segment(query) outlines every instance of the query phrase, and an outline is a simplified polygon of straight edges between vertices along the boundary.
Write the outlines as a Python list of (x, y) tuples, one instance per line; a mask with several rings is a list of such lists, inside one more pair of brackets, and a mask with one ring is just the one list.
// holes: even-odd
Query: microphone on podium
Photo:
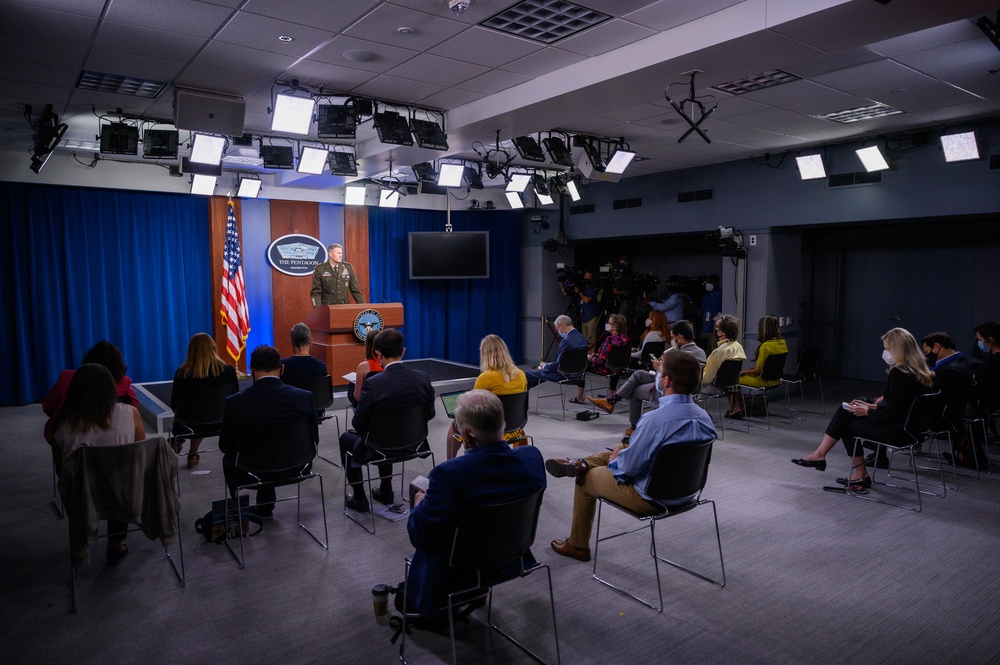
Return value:
[[(372, 296), (370, 289), (363, 287), (363, 290), (368, 293), (368, 298), (369, 302), (374, 302)], [(379, 298), (379, 302), (383, 304), (388, 304), (388, 302), (382, 298)]]

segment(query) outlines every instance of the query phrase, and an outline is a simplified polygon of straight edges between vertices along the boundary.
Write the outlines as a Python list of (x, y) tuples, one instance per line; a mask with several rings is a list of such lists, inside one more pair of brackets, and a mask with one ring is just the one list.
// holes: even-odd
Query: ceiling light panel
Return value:
[(799, 76), (778, 69), (774, 69), (752, 76), (712, 86), (714, 89), (731, 94), (737, 95), (800, 80)]
[(822, 115), (817, 115), (812, 117), (839, 122), (845, 124), (903, 113), (903, 111), (888, 106), (880, 103), (874, 105), (843, 110)]
[(611, 18), (610, 16), (564, 0), (525, 0), (484, 21), (479, 25), (489, 28), (545, 44), (550, 44), (599, 24)]
[(109, 74), (84, 70), (79, 76), (76, 87), (83, 90), (90, 90), (146, 98), (155, 98), (168, 83), (159, 81)]

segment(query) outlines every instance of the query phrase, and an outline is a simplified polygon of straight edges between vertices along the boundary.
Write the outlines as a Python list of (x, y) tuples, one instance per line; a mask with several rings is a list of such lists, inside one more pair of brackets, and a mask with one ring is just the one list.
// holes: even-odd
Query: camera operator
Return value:
[(579, 303), (580, 317), (580, 329), (587, 341), (589, 346), (594, 346), (596, 340), (597, 324), (600, 312), (600, 305), (597, 298), (597, 289), (593, 279), (593, 272), (589, 270), (584, 270), (582, 282), (574, 283), (569, 281), (560, 283), (560, 288), (564, 296), (572, 298)]
[(634, 304), (635, 275), (631, 265), (630, 257), (624, 255), (619, 258), (617, 267), (614, 272), (613, 293), (619, 302), (618, 313), (628, 316)]
[(668, 281), (666, 285), (666, 292), (667, 298), (662, 301), (651, 301), (650, 305), (652, 309), (663, 312), (668, 322), (672, 323), (679, 320), (684, 320), (684, 312), (687, 301), (683, 286), (678, 283), (676, 276), (672, 276)]
[(717, 340), (714, 331), (715, 319), (721, 313), (722, 293), (719, 287), (719, 275), (711, 274), (706, 279), (704, 287), (705, 292), (702, 298), (700, 315), (701, 325), (701, 337), (707, 344), (709, 353), (717, 347)]

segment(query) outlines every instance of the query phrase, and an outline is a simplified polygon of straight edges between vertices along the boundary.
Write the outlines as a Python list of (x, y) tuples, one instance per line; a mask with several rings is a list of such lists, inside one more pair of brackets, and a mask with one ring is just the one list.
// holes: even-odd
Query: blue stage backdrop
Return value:
[(0, 405), (23, 404), (42, 400), (61, 370), (78, 366), (86, 350), (97, 341), (106, 338), (122, 348), (130, 377), (135, 381), (169, 380), (184, 359), (189, 335), (202, 331), (211, 333), (213, 305), (210, 291), (208, 203), (206, 198), (184, 195), (0, 183), (0, 309), (3, 313), (0, 337), (5, 378), (0, 384)]
[(505, 340), (515, 361), (522, 357), (521, 320), (521, 278), (518, 215), (512, 211), (478, 212), (453, 212), (451, 217), (454, 231), (488, 231), (490, 235), (490, 279), (409, 280), (408, 232), (445, 231), (446, 213), (441, 211), (369, 208), (369, 233), (372, 301), (400, 302), (404, 305), (406, 358), (439, 358), (479, 365), (479, 341), (487, 334), (497, 334)]

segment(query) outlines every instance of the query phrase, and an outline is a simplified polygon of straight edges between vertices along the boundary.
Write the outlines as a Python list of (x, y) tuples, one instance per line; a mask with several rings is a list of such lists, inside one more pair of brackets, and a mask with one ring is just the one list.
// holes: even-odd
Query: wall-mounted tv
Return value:
[(409, 248), (409, 279), (473, 279), (490, 277), (489, 262), (489, 235), (487, 231), (474, 232), (412, 232), (408, 234)]

